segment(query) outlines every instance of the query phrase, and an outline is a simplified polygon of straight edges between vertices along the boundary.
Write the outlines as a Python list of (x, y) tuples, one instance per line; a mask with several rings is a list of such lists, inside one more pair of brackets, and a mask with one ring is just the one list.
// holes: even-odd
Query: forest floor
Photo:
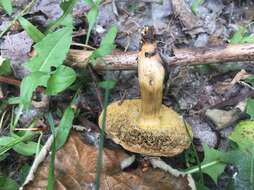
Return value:
[[(35, 41), (15, 17), (21, 15), (45, 34), (53, 20), (59, 19), (65, 10), (60, 6), (61, 0), (37, 0), (27, 12), (21, 14), (31, 1), (25, 0), (12, 0), (13, 11), (10, 17), (4, 9), (0, 9), (0, 32), (5, 31), (0, 40), (0, 185), (0, 189), (8, 189), (7, 184), (12, 188), (23, 184), (34, 162), (35, 154), (27, 149), (17, 150), (16, 144), (6, 149), (7, 145), (2, 137), (10, 137), (13, 132), (19, 135), (29, 126), (39, 131), (39, 135), (33, 137), (33, 143), (38, 143), (38, 137), (42, 146), (48, 143), (52, 132), (49, 125), (48, 113), (52, 113), (55, 125), (60, 125), (64, 122), (73, 126), (71, 136), (66, 145), (57, 152), (55, 164), (57, 189), (93, 189), (96, 172), (96, 161), (99, 144), (100, 129), (98, 125), (98, 118), (103, 109), (104, 95), (105, 90), (98, 85), (103, 80), (116, 81), (116, 85), (110, 92), (109, 103), (120, 100), (139, 98), (140, 92), (137, 69), (134, 63), (127, 65), (127, 69), (120, 63), (125, 61), (117, 60), (120, 64), (119, 68), (112, 71), (102, 70), (92, 66), (77, 66), (75, 62), (80, 58), (83, 64), (94, 49), (100, 47), (101, 40), (114, 24), (117, 28), (117, 35), (115, 41), (117, 55), (126, 56), (128, 60), (128, 55), (139, 51), (141, 44), (141, 32), (144, 26), (154, 26), (159, 52), (167, 66), (163, 95), (163, 104), (172, 108), (188, 122), (193, 132), (193, 143), (191, 148), (174, 157), (160, 157), (161, 164), (155, 163), (156, 159), (136, 153), (132, 153), (125, 150), (106, 135), (101, 187), (107, 189), (195, 189), (187, 183), (188, 169), (213, 162), (218, 163), (203, 170), (191, 173), (198, 189), (211, 189), (215, 190), (234, 189), (254, 189), (253, 166), (254, 151), (243, 160), (227, 160), (230, 154), (240, 159), (240, 148), (235, 148), (236, 144), (241, 147), (232, 135), (236, 130), (237, 126), (247, 123), (244, 128), (254, 131), (254, 69), (252, 58), (241, 58), (236, 56), (230, 61), (211, 61), (212, 59), (223, 60), (223, 54), (210, 57), (205, 63), (200, 62), (194, 64), (186, 54), (186, 64), (170, 64), (173, 56), (177, 56), (176, 50), (187, 49), (200, 55), (204, 54), (208, 51), (221, 51), (231, 45), (235, 45), (237, 53), (238, 44), (244, 45), (254, 43), (254, 1), (226, 0), (206, 0), (202, 1), (194, 0), (110, 0), (102, 1), (98, 7), (98, 14), (87, 45), (85, 43), (89, 25), (85, 16), (92, 9), (88, 0), (78, 0), (73, 9), (73, 28), (71, 50), (77, 50), (81, 55), (75, 55), (75, 61), (66, 59), (65, 63), (74, 69), (76, 74), (76, 81), (63, 91), (52, 95), (47, 95), (44, 85), (39, 84), (33, 88), (33, 82), (29, 87), (34, 91), (32, 106), (23, 110), (13, 130), (12, 125), (20, 110), (13, 97), (19, 97), (24, 79), (30, 72), (28, 68), (24, 66), (27, 61), (36, 55), (34, 47)], [(45, 161), (39, 169), (33, 168), (36, 177), (27, 185), (25, 189), (46, 189), (50, 156), (47, 149), (38, 162)], [(10, 60), (11, 74), (3, 75), (2, 59)], [(74, 101), (78, 101), (72, 104), (75, 108), (75, 114), (74, 119), (69, 115), (62, 121), (67, 108)], [(181, 178), (173, 172), (172, 168), (183, 172)], [(27, 143), (26, 146), (34, 148), (34, 144)], [(247, 170), (249, 162), (253, 164)], [(125, 166), (119, 169), (120, 164)]]

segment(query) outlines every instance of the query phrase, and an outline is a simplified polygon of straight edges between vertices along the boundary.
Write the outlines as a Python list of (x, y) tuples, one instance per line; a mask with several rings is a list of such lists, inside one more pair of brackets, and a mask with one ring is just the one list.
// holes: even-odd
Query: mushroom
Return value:
[[(189, 147), (192, 139), (192, 134), (191, 127), (183, 121), (183, 118), (170, 108), (162, 104), (163, 88), (163, 84), (165, 72), (161, 59), (157, 51), (157, 45), (154, 39), (153, 30), (149, 28), (145, 30), (143, 37), (143, 45), (138, 55), (138, 73), (141, 95), (141, 99), (136, 99), (124, 100), (123, 102), (117, 101), (108, 105), (107, 109), (106, 126), (106, 133), (115, 143), (119, 144), (124, 148), (129, 151), (151, 156), (173, 156), (180, 153)], [(102, 113), (99, 118), (99, 124), (102, 128)]]

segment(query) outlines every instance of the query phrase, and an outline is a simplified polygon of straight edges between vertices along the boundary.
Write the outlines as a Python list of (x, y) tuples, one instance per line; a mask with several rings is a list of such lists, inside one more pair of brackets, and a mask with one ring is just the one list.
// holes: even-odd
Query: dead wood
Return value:
[[(250, 62), (254, 60), (254, 44), (239, 44), (235, 45), (221, 46), (206, 48), (195, 48), (174, 49), (174, 56), (168, 58), (167, 63), (169, 66), (174, 65), (179, 66), (188, 65), (211, 64), (233, 63), (238, 62)], [(137, 67), (137, 52), (128, 52), (114, 51), (113, 54), (106, 56), (102, 59), (98, 59), (94, 67), (97, 70), (135, 70)], [(86, 51), (81, 50), (70, 51), (69, 56), (72, 59), (67, 59), (67, 64), (82, 68), (86, 67), (90, 53)]]

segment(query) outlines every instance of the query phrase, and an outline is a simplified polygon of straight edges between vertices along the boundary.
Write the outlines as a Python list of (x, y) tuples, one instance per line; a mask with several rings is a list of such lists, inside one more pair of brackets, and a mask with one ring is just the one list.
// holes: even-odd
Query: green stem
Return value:
[(251, 167), (250, 165), (251, 169), (250, 180), (251, 187), (252, 185), (252, 190), (254, 190), (254, 173), (253, 175), (254, 171), (253, 172), (254, 168), (254, 157), (252, 154), (251, 159)]
[(14, 121), (11, 125), (10, 129), (10, 133), (13, 134), (17, 124), (23, 111), (24, 106), (22, 105), (21, 104), (16, 115)]
[(24, 15), (27, 14), (27, 13), (31, 8), (36, 1), (37, 0), (32, 0), (18, 15), (14, 18), (15, 19), (11, 21), (13, 22), (9, 22), (11, 23), (0, 33), (0, 38), (8, 31), (13, 24), (15, 24), (19, 17)]
[(204, 184), (204, 179), (202, 171), (201, 163), (199, 158), (198, 155), (197, 151), (194, 144), (193, 143), (191, 136), (189, 131), (185, 120), (183, 120), (184, 122), (185, 127), (188, 135), (191, 141), (191, 145), (192, 149), (194, 152), (198, 165), (198, 169), (200, 177), (200, 180), (201, 184), (205, 185)]
[(200, 164), (197, 166), (193, 168), (189, 169), (186, 171), (183, 172), (186, 174), (190, 174), (195, 173), (199, 171), (200, 173), (200, 170), (210, 167), (219, 163), (220, 163), (220, 161), (216, 161), (218, 160), (214, 161), (204, 164)]
[(104, 139), (106, 123), (106, 119), (107, 107), (109, 99), (110, 89), (106, 89), (105, 92), (103, 107), (102, 124), (102, 129), (100, 131), (99, 147), (99, 151), (97, 160), (96, 165), (96, 185), (95, 189), (98, 190), (99, 190), (100, 186), (100, 177), (102, 166), (102, 160), (104, 144)]

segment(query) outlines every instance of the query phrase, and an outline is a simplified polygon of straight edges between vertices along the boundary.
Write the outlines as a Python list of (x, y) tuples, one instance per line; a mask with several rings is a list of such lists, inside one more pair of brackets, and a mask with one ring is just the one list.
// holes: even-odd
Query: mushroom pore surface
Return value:
[[(187, 132), (185, 125), (181, 116), (180, 116), (174, 111), (172, 109), (162, 105), (159, 114), (159, 122), (153, 126), (149, 125), (144, 125), (143, 122), (139, 122), (141, 111), (141, 99), (133, 99), (131, 100), (125, 100), (121, 105), (118, 101), (109, 105), (107, 109), (106, 126), (106, 132), (108, 136), (115, 142), (123, 146), (127, 150), (138, 153), (146, 155), (155, 156), (173, 156), (178, 154), (189, 147), (191, 140)], [(102, 113), (99, 119), (99, 124), (101, 127), (102, 121)], [(192, 136), (191, 127), (187, 126), (189, 132)]]

